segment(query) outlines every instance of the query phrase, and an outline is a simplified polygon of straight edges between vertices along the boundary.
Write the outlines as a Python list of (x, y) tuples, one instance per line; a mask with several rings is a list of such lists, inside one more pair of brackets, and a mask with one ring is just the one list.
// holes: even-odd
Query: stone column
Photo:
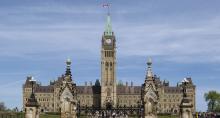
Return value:
[(147, 63), (148, 67), (146, 76), (145, 81), (144, 85), (143, 83), (141, 94), (142, 98), (142, 104), (144, 107), (144, 112), (143, 117), (146, 118), (157, 118), (157, 105), (159, 96), (158, 95), (157, 88), (155, 83), (153, 74), (152, 69), (152, 62), (150, 58)]
[(25, 118), (39, 118), (39, 108), (38, 110), (39, 106), (37, 100), (35, 97), (34, 90), (33, 89), (33, 85), (35, 81), (34, 79), (33, 81), (33, 76), (30, 81), (32, 85), (32, 92), (30, 97), (25, 105)]
[(185, 78), (182, 82), (183, 94), (183, 98), (180, 105), (180, 118), (193, 118), (192, 113), (192, 108), (193, 106), (190, 100), (187, 95), (186, 90), (186, 89), (188, 82)]
[(62, 82), (62, 83), (59, 93), (60, 102), (61, 114), (61, 118), (77, 118), (77, 96), (76, 85), (73, 81), (72, 79), (71, 70), (70, 68), (71, 62), (69, 58), (66, 62), (67, 65), (66, 72), (64, 79)]
[(25, 118), (39, 118), (39, 112), (38, 107), (26, 107), (25, 110)]

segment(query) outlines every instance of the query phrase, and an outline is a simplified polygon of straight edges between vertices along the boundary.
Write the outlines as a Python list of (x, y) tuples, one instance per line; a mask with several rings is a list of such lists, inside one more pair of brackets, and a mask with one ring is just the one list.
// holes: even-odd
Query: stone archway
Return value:
[(107, 102), (106, 104), (106, 108), (107, 110), (111, 110), (112, 108), (112, 103), (111, 102)]

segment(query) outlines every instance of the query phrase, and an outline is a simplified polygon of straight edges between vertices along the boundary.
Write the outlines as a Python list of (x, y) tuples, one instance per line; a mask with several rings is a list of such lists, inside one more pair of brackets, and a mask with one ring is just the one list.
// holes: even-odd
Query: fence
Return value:
[(25, 117), (24, 113), (10, 112), (11, 113), (7, 112), (0, 112), (0, 118), (25, 118)]

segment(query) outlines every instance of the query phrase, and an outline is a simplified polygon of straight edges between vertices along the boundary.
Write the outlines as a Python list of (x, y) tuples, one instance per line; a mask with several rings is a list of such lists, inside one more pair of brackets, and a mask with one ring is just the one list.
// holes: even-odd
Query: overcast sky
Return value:
[[(109, 0), (111, 3), (111, 13), (113, 29), (117, 39), (117, 79), (126, 82), (134, 81), (134, 85), (141, 85), (144, 81), (146, 70), (146, 63), (148, 56), (153, 58), (153, 72), (163, 79), (169, 80), (173, 87), (185, 77), (191, 77), (196, 86), (196, 102), (197, 110), (205, 111), (207, 108), (203, 97), (204, 93), (210, 90), (220, 90), (219, 82), (220, 72), (220, 0), (121, 0)], [(65, 72), (65, 61), (68, 57), (72, 59), (72, 72), (74, 80), (78, 85), (82, 85), (86, 81), (94, 81), (100, 78), (100, 55), (101, 37), (104, 30), (107, 10), (101, 7), (107, 1), (103, 0), (32, 0), (0, 0), (0, 86), (0, 101), (4, 101), (9, 108), (17, 107), (22, 108), (22, 85), (28, 75), (32, 75), (44, 85), (48, 84), (50, 80), (53, 80)]]

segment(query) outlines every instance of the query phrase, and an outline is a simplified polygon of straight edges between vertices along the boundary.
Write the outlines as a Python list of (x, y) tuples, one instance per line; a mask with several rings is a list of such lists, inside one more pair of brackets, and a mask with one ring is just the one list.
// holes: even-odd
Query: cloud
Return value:
[[(214, 62), (219, 62), (219, 58), (220, 50), (218, 45), (220, 44), (220, 37), (218, 25), (214, 21), (217, 19), (212, 19), (208, 21), (207, 20), (205, 25), (200, 24), (200, 26), (194, 27), (187, 27), (182, 23), (181, 26), (159, 25), (155, 25), (129, 26), (133, 28), (131, 30), (127, 27), (119, 29), (120, 38), (118, 39), (120, 48), (121, 54), (128, 55), (137, 55), (142, 56), (146, 55), (167, 56), (172, 61), (183, 62), (181, 61), (188, 62), (193, 62), (198, 61), (207, 62), (205, 61)], [(209, 58), (210, 55), (213, 58)], [(203, 60), (200, 60), (202, 56)]]
[[(10, 7), (2, 7), (8, 11), (0, 13), (5, 19), (1, 20), (0, 36), (2, 41), (2, 46), (0, 50), (4, 52), (0, 55), (19, 56), (23, 57), (30, 54), (50, 53), (60, 52), (64, 53), (71, 50), (82, 51), (87, 51), (90, 53), (97, 54), (96, 50), (99, 50), (101, 37), (104, 27), (104, 21), (100, 16), (104, 11), (100, 10), (101, 8), (97, 7), (101, 2), (91, 4), (78, 3), (83, 5), (76, 5), (60, 4), (55, 2), (48, 6), (48, 3), (36, 5), (32, 4), (29, 6), (21, 5)], [(148, 12), (147, 9), (150, 10), (154, 9), (159, 11), (162, 10), (155, 6), (150, 7), (146, 9), (133, 7), (124, 9), (115, 14), (113, 25), (114, 30), (117, 37), (119, 54), (126, 56), (130, 56), (134, 55), (139, 56), (145, 56), (149, 55), (166, 57), (165, 61), (188, 62), (198, 62), (198, 60), (202, 62), (219, 62), (219, 50), (218, 46), (220, 42), (218, 39), (220, 38), (219, 33), (219, 17), (211, 17), (197, 21), (188, 17), (190, 15), (188, 10), (185, 14), (180, 15), (175, 13), (167, 15), (166, 19), (171, 21), (156, 20), (148, 19), (136, 20), (141, 22), (130, 21), (127, 17), (133, 13), (137, 13)], [(175, 22), (184, 17), (187, 22)], [(144, 14), (140, 17), (141, 14), (136, 14), (135, 17), (144, 18)], [(10, 25), (10, 20), (16, 22)], [(205, 55), (212, 55), (211, 59)], [(154, 14), (151, 13), (152, 17), (155, 18)], [(199, 12), (198, 10), (193, 12)], [(151, 2), (149, 4), (153, 5)]]
[[(134, 80), (138, 85), (143, 82), (146, 66), (145, 62), (147, 57), (152, 56), (158, 64), (155, 68), (162, 77), (176, 82), (176, 78), (180, 78), (188, 72), (192, 73), (194, 79), (199, 91), (197, 91), (198, 107), (204, 106), (203, 94), (200, 90), (209, 91), (205, 87), (209, 88), (215, 85), (214, 80), (217, 81), (218, 75), (218, 67), (220, 60), (220, 39), (220, 33), (219, 12), (218, 2), (206, 2), (186, 0), (184, 1), (162, 1), (158, 2), (152, 1), (113, 1), (111, 12), (113, 28), (117, 37), (118, 79), (125, 81)], [(73, 71), (75, 80), (79, 84), (99, 78), (100, 44), (105, 22), (105, 17), (106, 11), (101, 6), (102, 1), (94, 2), (86, 1), (55, 1), (31, 1), (23, 2), (14, 0), (13, 2), (5, 2), (1, 1), (0, 8), (0, 48), (1, 78), (1, 85), (10, 80), (18, 80), (26, 77), (26, 73), (32, 73), (38, 80), (49, 83), (49, 78), (55, 78), (63, 72), (64, 68), (63, 61), (70, 56), (73, 61)], [(13, 93), (2, 93), (5, 100), (13, 106), (13, 99), (7, 99), (13, 96), (21, 96), (20, 92), (14, 91), (14, 89), (21, 90), (21, 83), (20, 82), (7, 86)], [(218, 90), (218, 86), (211, 89)], [(25, 71), (19, 74), (18, 70)], [(213, 81), (208, 81), (211, 77)], [(12, 89), (8, 86), (14, 86)]]

